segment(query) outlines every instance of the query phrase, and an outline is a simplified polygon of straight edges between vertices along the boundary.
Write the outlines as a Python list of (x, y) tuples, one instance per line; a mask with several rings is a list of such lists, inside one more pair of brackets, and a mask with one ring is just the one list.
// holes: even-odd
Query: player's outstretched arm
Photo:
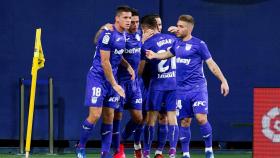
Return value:
[(121, 65), (127, 68), (127, 70), (131, 76), (131, 80), (135, 80), (135, 73), (132, 67), (131, 66), (127, 61), (128, 60), (125, 60), (122, 56)]
[(160, 59), (158, 60), (167, 59), (173, 57), (174, 55), (170, 52), (169, 51), (161, 53), (156, 53), (151, 50), (146, 50), (146, 57), (149, 59)]
[(120, 85), (119, 86), (115, 79), (113, 74), (112, 69), (110, 62), (110, 51), (100, 50), (101, 62), (102, 67), (106, 78), (110, 83), (115, 91), (122, 97), (125, 97), (125, 95), (124, 91)]
[(210, 58), (206, 60), (207, 65), (208, 67), (211, 71), (221, 82), (221, 94), (225, 96), (227, 96), (229, 92), (229, 87), (227, 81), (219, 67), (216, 63), (212, 58)]

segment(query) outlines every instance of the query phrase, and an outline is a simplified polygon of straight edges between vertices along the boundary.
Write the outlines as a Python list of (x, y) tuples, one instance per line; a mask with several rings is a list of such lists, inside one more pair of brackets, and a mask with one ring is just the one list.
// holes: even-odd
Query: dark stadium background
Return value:
[[(69, 0), (65, 1), (51, 0), (34, 0), (24, 1), (10, 0), (0, 2), (0, 108), (0, 142), (8, 140), (16, 142), (19, 137), (19, 78), (23, 77), (27, 79), (31, 78), (30, 73), (34, 46), (35, 28), (42, 27), (42, 44), (46, 60), (45, 67), (37, 73), (41, 80), (53, 77), (54, 81), (54, 92), (55, 140), (78, 140), (80, 135), (80, 125), (87, 115), (87, 109), (83, 105), (85, 89), (86, 74), (91, 65), (94, 50), (93, 37), (98, 28), (105, 23), (114, 21), (114, 10), (119, 5), (125, 4), (138, 9), (141, 15), (152, 13), (159, 13), (163, 22), (163, 33), (167, 30), (168, 26), (175, 25), (179, 14), (190, 14), (194, 16), (196, 23), (193, 35), (202, 39), (207, 43), (212, 55), (224, 73), (228, 80), (230, 88), (230, 95), (226, 98), (220, 95), (220, 85), (218, 81), (205, 66), (205, 71), (208, 82), (209, 100), (209, 118), (213, 127), (213, 140), (221, 144), (248, 143), (251, 147), (253, 128), (253, 87), (279, 87), (280, 75), (279, 53), (280, 47), (280, 41), (279, 0), (230, 0), (226, 1), (218, 0), (138, 0), (106, 0), (102, 1), (92, 0)], [(33, 133), (33, 140), (48, 140), (48, 127), (47, 86), (37, 86), (36, 105)], [(193, 122), (192, 131), (192, 141), (201, 141), (199, 128)], [(97, 128), (91, 139), (100, 140), (99, 128)], [(26, 94), (26, 106), (28, 105), (29, 89), (27, 85)]]

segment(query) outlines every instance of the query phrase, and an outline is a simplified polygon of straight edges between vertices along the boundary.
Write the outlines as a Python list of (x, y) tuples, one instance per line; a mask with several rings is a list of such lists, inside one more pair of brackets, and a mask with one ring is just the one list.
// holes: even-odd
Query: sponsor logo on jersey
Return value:
[(193, 106), (193, 107), (200, 106), (206, 106), (205, 103), (206, 105), (206, 101), (196, 101)]
[(119, 97), (110, 97), (108, 101), (111, 102), (118, 102), (119, 101)]
[(118, 37), (116, 40), (116, 42), (120, 41), (121, 37)]
[(187, 59), (179, 58), (180, 57), (176, 58), (176, 62), (178, 63), (182, 63), (188, 65), (190, 64), (191, 60), (192, 59)]
[(135, 103), (141, 104), (142, 102), (142, 98), (138, 98), (140, 99), (136, 99)]
[(125, 49), (125, 53), (131, 54), (140, 53), (141, 52), (141, 48), (133, 48), (131, 49)]
[(120, 54), (120, 55), (124, 53), (124, 49), (119, 49), (121, 50), (115, 49), (114, 54)]

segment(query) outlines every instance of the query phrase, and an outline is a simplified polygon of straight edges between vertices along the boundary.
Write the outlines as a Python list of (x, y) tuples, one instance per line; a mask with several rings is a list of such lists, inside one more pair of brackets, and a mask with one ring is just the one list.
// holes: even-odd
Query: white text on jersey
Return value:
[(188, 59), (176, 58), (176, 62), (178, 63), (182, 63), (188, 65), (189, 65), (191, 61), (191, 59)]
[(165, 39), (163, 40), (162, 40), (158, 42), (157, 43), (158, 47), (162, 47), (160, 46), (167, 44), (171, 44), (172, 43), (172, 39)]

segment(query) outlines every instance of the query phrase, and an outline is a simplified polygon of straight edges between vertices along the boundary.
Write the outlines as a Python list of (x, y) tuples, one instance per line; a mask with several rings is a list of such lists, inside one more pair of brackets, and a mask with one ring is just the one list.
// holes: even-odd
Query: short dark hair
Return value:
[(141, 18), (141, 26), (143, 27), (147, 27), (151, 29), (156, 29), (157, 27), (157, 22), (155, 18), (155, 16), (151, 15), (145, 15), (145, 16)]
[(137, 10), (138, 9), (132, 8), (131, 7), (132, 16), (139, 16), (139, 14)]
[(151, 14), (151, 16), (154, 16), (156, 18), (160, 18), (159, 14)]
[(129, 6), (125, 5), (117, 7), (116, 11), (116, 15), (119, 15), (123, 12), (132, 12), (131, 8)]
[(181, 21), (182, 21), (193, 24), (194, 26), (195, 23), (194, 18), (190, 15), (181, 15), (178, 20)]

